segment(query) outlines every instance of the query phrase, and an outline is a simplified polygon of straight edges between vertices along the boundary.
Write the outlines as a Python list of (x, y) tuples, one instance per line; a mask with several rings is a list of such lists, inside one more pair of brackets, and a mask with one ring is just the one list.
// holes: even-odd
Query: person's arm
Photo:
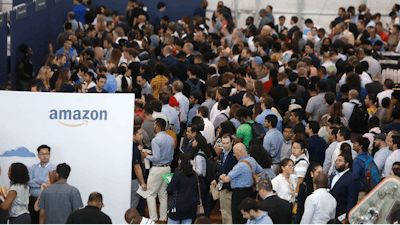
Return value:
[(17, 196), (17, 192), (14, 190), (10, 190), (8, 194), (3, 203), (1, 203), (0, 207), (1, 209), (6, 211), (7, 210), (11, 210), (11, 207), (12, 203), (16, 197)]
[(309, 198), (307, 198), (304, 205), (304, 211), (300, 224), (311, 224), (314, 212), (314, 204), (313, 204), (311, 199)]
[[(326, 154), (326, 155), (323, 165), (323, 173), (328, 174), (330, 166), (331, 166), (332, 158), (332, 154), (328, 154), (330, 153)], [(329, 146), (327, 150), (326, 152), (330, 151), (329, 150)]]
[(147, 186), (144, 179), (142, 169), (140, 166), (140, 164), (135, 164), (134, 166), (134, 170), (136, 175), (139, 180), (144, 191), (148, 190), (147, 189)]
[(45, 211), (42, 209), (40, 209), (39, 216), (39, 224), (44, 224)]
[(83, 207), (83, 203), (81, 197), (80, 192), (76, 189), (75, 193), (73, 193), (72, 202), (72, 210), (74, 211), (79, 209)]
[(386, 124), (388, 124), (393, 121), (392, 115), (393, 109), (396, 105), (398, 103), (397, 99), (393, 99), (393, 97), (390, 102), (390, 105), (388, 113), (387, 112)]
[(161, 158), (161, 154), (160, 143), (157, 142), (159, 142), (155, 137), (151, 142), (152, 151), (152, 155), (147, 155), (146, 158), (152, 162), (157, 161), (159, 161)]

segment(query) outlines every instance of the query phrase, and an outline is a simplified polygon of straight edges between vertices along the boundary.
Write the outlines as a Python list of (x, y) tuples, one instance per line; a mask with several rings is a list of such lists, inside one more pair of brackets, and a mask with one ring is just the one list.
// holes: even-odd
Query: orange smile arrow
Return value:
[(60, 121), (58, 121), (59, 123), (65, 126), (72, 127), (78, 127), (84, 125), (86, 126), (88, 124), (88, 120), (84, 120), (84, 122), (80, 124), (77, 124), (73, 125), (64, 123)]

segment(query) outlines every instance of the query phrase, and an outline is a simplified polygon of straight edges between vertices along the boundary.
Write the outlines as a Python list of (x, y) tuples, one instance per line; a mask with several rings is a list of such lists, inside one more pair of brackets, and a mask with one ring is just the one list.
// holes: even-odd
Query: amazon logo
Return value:
[(107, 120), (107, 111), (105, 110), (98, 110), (100, 111), (94, 110), (58, 110), (52, 109), (49, 114), (49, 118), (52, 120), (56, 120), (61, 124), (68, 127), (77, 127), (85, 125), (85, 126), (88, 124), (90, 120)]

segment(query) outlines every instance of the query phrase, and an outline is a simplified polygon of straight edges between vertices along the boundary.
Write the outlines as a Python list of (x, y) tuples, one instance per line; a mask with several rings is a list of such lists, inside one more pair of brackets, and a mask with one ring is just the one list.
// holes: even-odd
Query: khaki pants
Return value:
[(222, 219), (222, 223), (225, 224), (231, 224), (233, 223), (232, 220), (231, 203), (232, 197), (232, 191), (227, 191), (229, 190), (225, 189), (221, 191), (220, 192), (220, 204)]
[(358, 202), (359, 202), (368, 194), (366, 192), (362, 191), (360, 191), (358, 195)]
[(147, 183), (149, 194), (147, 198), (147, 201), (150, 219), (154, 221), (158, 220), (156, 204), (156, 198), (158, 194), (160, 205), (160, 221), (167, 221), (168, 198), (167, 189), (166, 191), (168, 185), (162, 176), (171, 172), (170, 166), (166, 167), (152, 167), (150, 170)]

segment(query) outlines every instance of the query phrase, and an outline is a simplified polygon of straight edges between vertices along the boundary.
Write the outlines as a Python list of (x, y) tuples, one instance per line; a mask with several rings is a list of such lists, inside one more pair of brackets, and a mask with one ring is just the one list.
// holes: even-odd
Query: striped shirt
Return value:
[(156, 223), (152, 220), (144, 217), (142, 217), (142, 219), (140, 223), (141, 224), (154, 224)]
[[(303, 154), (296, 158), (295, 163), (294, 174), (296, 177), (296, 183), (298, 179), (299, 178), (304, 178), (306, 174), (309, 164), (309, 163), (305, 154), (303, 152)], [(297, 165), (296, 163), (297, 161)]]

